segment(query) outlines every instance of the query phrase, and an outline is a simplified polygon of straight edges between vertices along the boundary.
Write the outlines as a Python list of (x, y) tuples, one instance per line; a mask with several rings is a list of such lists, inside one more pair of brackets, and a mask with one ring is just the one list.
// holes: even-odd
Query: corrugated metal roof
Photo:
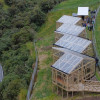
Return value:
[(67, 15), (63, 15), (57, 22), (70, 24), (75, 24), (79, 21), (82, 19), (78, 17), (69, 16)]
[(69, 52), (66, 53), (57, 60), (52, 66), (52, 67), (57, 69), (65, 73), (70, 74), (73, 70), (77, 68), (79, 64), (83, 61), (83, 58), (73, 54)]
[(83, 53), (83, 52), (92, 42), (88, 40), (78, 37), (71, 35), (67, 34), (65, 35), (56, 42), (55, 45), (65, 48), (67, 48), (67, 49), (75, 51), (79, 53)]
[(85, 27), (83, 27), (75, 25), (68, 24), (64, 24), (60, 26), (55, 32), (62, 34), (69, 34), (77, 36), (79, 36), (79, 34), (81, 34), (84, 29), (85, 31)]
[(89, 14), (89, 7), (78, 7), (78, 11), (77, 15), (78, 15), (81, 16), (79, 15), (88, 16)]

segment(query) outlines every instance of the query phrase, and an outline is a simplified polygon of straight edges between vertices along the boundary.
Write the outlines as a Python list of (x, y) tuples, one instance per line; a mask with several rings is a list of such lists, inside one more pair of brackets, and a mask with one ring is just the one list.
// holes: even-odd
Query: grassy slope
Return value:
[(95, 33), (97, 45), (96, 46), (98, 51), (99, 57), (100, 55), (100, 11), (99, 11), (96, 21), (96, 27), (95, 25), (96, 29), (95, 27)]
[[(59, 97), (53, 92), (52, 91), (51, 74), (50, 67), (52, 64), (52, 52), (51, 48), (53, 43), (54, 43), (54, 31), (56, 26), (56, 22), (61, 16), (65, 14), (68, 15), (72, 15), (73, 12), (77, 13), (77, 7), (80, 6), (88, 6), (92, 9), (95, 9), (98, 5), (98, 1), (100, 0), (68, 0), (64, 2), (63, 2), (55, 7), (52, 11), (48, 13), (47, 17), (47, 21), (46, 22), (40, 29), (37, 35), (38, 41), (37, 40), (37, 45), (39, 53), (39, 68), (37, 80), (33, 94), (32, 100), (61, 100), (61, 98)], [(90, 34), (92, 33), (89, 33), (89, 36), (91, 36)]]
[[(99, 55), (100, 57), (100, 11), (99, 11), (96, 21), (95, 29), (95, 33), (96, 43), (96, 47)], [(96, 72), (96, 76), (100, 82), (100, 73), (98, 72)], [(97, 71), (98, 71), (98, 70), (97, 69)]]

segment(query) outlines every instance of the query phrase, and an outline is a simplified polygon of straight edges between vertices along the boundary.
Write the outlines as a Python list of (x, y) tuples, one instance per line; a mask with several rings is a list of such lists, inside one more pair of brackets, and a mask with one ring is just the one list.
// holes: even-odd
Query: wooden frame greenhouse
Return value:
[(86, 81), (83, 80), (87, 80), (90, 79), (94, 76), (95, 72), (95, 59), (81, 54), (68, 50), (69, 49), (59, 48), (53, 47), (53, 55), (54, 61), (55, 63), (51, 66), (52, 70), (52, 80), (53, 84), (57, 86), (58, 87), (59, 87), (63, 90), (67, 91), (68, 92), (81, 91), (85, 91), (84, 88), (85, 88), (84, 85)]
[(56, 30), (54, 33), (55, 33), (55, 41), (59, 40), (61, 37), (67, 34), (77, 36), (84, 38), (87, 38), (86, 28), (84, 27), (79, 26), (75, 25), (67, 24), (63, 24), (57, 29)]
[[(100, 92), (100, 82), (98, 81), (93, 81), (92, 79), (94, 78), (95, 72), (95, 64), (96, 62), (94, 58), (94, 53), (92, 43), (93, 42), (87, 39), (86, 38), (86, 31), (85, 27), (81, 27), (82, 23), (84, 22), (81, 18), (77, 17), (75, 17), (64, 15), (56, 22), (55, 40), (56, 41), (54, 44), (55, 47), (53, 47), (53, 65), (51, 66), (52, 72), (52, 81), (53, 85), (57, 87), (57, 94), (59, 90), (59, 88), (62, 92), (62, 96), (63, 98), (63, 93), (67, 92), (67, 98), (70, 91), (71, 92), (73, 97), (73, 92), (81, 92), (84, 94), (85, 90), (87, 92)], [(78, 26), (79, 25), (81, 26)]]
[(84, 54), (90, 56), (94, 56), (93, 48), (92, 43), (90, 40), (84, 39), (80, 37), (78, 37), (71, 35), (67, 34), (65, 35), (59, 39), (56, 43), (54, 43), (55, 46), (65, 48), (76, 52)]
[(84, 22), (81, 18), (77, 17), (70, 16), (66, 15), (64, 15), (57, 21), (56, 22), (56, 29), (58, 29), (61, 25), (66, 23), (67, 24), (76, 25), (74, 24), (81, 26), (82, 26), (83, 21)]

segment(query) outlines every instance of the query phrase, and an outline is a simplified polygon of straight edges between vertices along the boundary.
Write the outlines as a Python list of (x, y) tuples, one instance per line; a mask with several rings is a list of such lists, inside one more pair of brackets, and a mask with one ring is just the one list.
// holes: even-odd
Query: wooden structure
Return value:
[(56, 29), (58, 29), (61, 25), (66, 23), (67, 24), (76, 25), (74, 24), (82, 26), (83, 20), (81, 18), (77, 17), (70, 16), (66, 15), (64, 15), (57, 21), (56, 22)]
[(88, 40), (78, 37), (71, 35), (67, 34), (65, 35), (59, 39), (56, 43), (54, 43), (55, 46), (62, 47), (76, 52), (84, 54), (90, 56), (94, 56), (92, 44), (93, 43), (89, 40)]
[(67, 24), (62, 24), (57, 30), (56, 28), (55, 35), (55, 41), (59, 40), (62, 36), (67, 34), (77, 36), (84, 38), (88, 37), (87, 36), (86, 29), (87, 28), (75, 25)]
[(54, 53), (53, 52), (54, 61), (57, 61), (51, 66), (52, 70), (52, 80), (53, 84), (62, 89), (62, 97), (63, 95), (63, 90), (67, 91), (67, 95), (68, 93), (69, 92), (82, 91), (95, 92), (100, 92), (100, 82), (96, 81), (91, 81), (90, 79), (94, 76), (95, 72), (95, 59), (78, 53), (68, 50), (69, 49), (59, 48), (53, 47)]

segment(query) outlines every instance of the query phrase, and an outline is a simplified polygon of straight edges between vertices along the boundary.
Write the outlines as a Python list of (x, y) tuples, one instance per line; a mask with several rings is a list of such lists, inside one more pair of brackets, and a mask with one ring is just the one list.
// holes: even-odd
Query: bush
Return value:
[(18, 11), (16, 7), (17, 6), (12, 5), (8, 10), (10, 16), (13, 17)]
[(18, 97), (18, 100), (26, 100), (27, 90), (28, 89), (21, 89)]

